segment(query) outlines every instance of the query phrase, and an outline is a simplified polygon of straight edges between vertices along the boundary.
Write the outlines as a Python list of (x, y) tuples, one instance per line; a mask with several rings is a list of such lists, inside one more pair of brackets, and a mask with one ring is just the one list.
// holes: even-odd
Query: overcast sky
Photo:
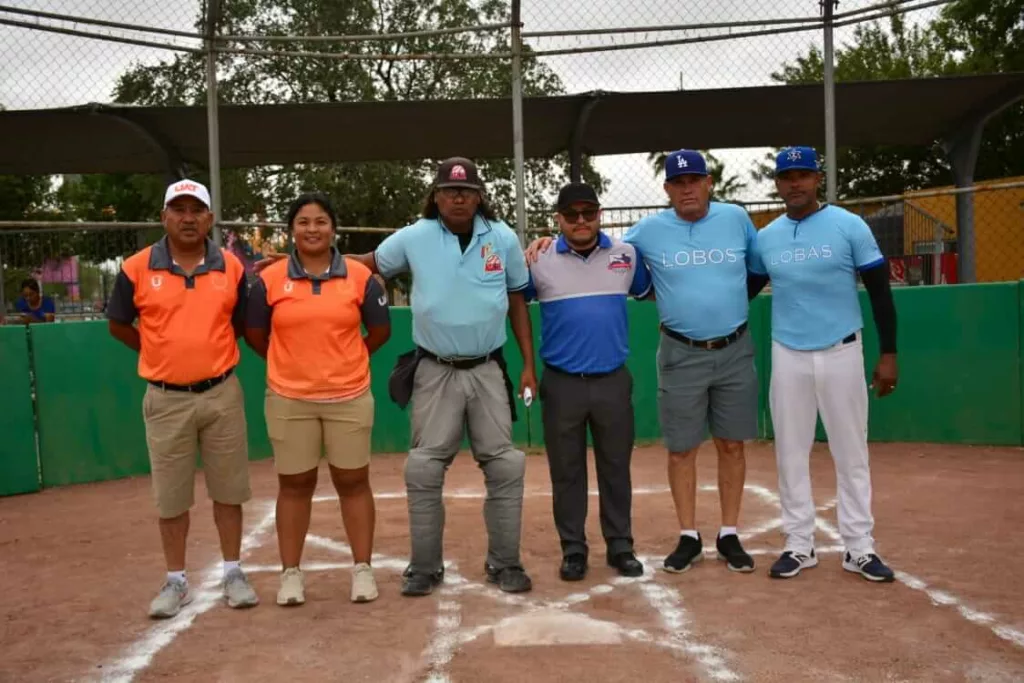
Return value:
[[(650, 48), (554, 57), (546, 59), (571, 93), (601, 89), (607, 91), (636, 91), (738, 87), (770, 84), (770, 73), (821, 41), (821, 32), (814, 31), (691, 45)], [(44, 108), (109, 101), (117, 76), (136, 62), (153, 63), (171, 54), (165, 50), (130, 46), (0, 25), (0, 104), (10, 109)], [(595, 0), (589, 3), (569, 3), (553, 0), (523, 0), (523, 20), (526, 31), (685, 24), (818, 16), (818, 0), (684, 0)], [(198, 0), (174, 2), (143, 0), (6, 0), (6, 5), (158, 27), (191, 31), (200, 6)], [(598, 158), (598, 168), (612, 183), (602, 202), (606, 205), (662, 204), (664, 195), (644, 155), (621, 155)], [(724, 32), (705, 30), (684, 32), (655, 32), (596, 37), (534, 38), (528, 42), (538, 50), (690, 37)], [(713, 150), (726, 164), (727, 173), (736, 173), (749, 183), (748, 172), (766, 149)], [(840, 12), (877, 4), (877, 0), (842, 0)], [(751, 186), (743, 195), (744, 200), (765, 199), (767, 187)], [(837, 31), (836, 46), (852, 39), (852, 27)], [(0, 12), (0, 18), (30, 22), (34, 19)], [(679, 131), (679, 147), (689, 146), (685, 129)], [(933, 17), (936, 10), (925, 10), (916, 14)], [(752, 31), (739, 27), (731, 32)]]

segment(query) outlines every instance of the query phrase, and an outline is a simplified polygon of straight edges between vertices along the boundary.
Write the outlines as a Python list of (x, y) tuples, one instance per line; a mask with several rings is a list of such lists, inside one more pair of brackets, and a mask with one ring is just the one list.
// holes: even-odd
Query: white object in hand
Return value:
[(525, 406), (529, 407), (531, 405), (533, 398), (531, 389), (528, 387), (524, 389), (522, 398)]

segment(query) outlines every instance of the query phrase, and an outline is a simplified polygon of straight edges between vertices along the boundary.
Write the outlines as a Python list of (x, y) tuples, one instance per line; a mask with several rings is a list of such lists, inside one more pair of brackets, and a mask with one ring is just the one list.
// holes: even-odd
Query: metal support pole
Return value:
[(206, 50), (206, 76), (209, 161), (210, 189), (214, 222), (213, 226), (213, 240), (219, 246), (223, 245), (219, 223), (222, 218), (221, 211), (221, 192), (218, 101), (216, 52), (214, 51), (216, 31), (220, 16), (219, 0), (207, 0), (207, 13), (205, 46)]
[[(956, 195), (957, 257), (958, 283), (972, 283), (977, 281), (974, 209), (974, 192), (964, 192)], [(970, 187), (974, 181), (974, 174), (984, 128), (984, 121), (979, 121), (954, 142), (945, 146), (956, 188)]]
[(837, 166), (838, 166), (835, 115), (834, 41), (833, 13), (835, 8), (838, 4), (838, 0), (820, 0), (824, 13), (824, 84), (825, 106), (825, 151), (826, 173), (826, 199), (828, 203), (835, 203), (837, 199)]
[(522, 50), (521, 0), (512, 0), (511, 6), (512, 92), (513, 116), (513, 133), (516, 203), (516, 228), (521, 244), (525, 247), (526, 217), (525, 186), (525, 165), (523, 135)]

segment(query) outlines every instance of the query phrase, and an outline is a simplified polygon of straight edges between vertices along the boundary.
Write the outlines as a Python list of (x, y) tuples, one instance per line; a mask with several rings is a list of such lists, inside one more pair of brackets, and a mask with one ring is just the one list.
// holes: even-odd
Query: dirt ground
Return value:
[[(633, 458), (634, 536), (648, 573), (637, 579), (622, 579), (604, 566), (595, 495), (590, 500), (591, 571), (585, 581), (569, 585), (558, 580), (559, 549), (551, 514), (550, 487), (543, 453), (528, 458), (522, 553), (535, 590), (510, 597), (484, 582), (485, 535), (482, 519), (482, 476), (469, 455), (459, 455), (447, 478), (445, 557), (449, 565), (445, 585), (429, 598), (411, 599), (399, 595), (401, 572), (409, 552), (401, 456), (376, 456), (371, 467), (378, 513), (374, 562), (381, 594), (376, 602), (358, 605), (348, 602), (350, 559), (334, 494), (323, 470), (305, 555), (307, 604), (286, 610), (274, 604), (279, 566), (272, 513), (277, 484), (269, 460), (252, 465), (254, 499), (246, 505), (245, 566), (263, 602), (255, 609), (235, 612), (222, 604), (215, 582), (220, 573), (215, 529), (202, 482), (198, 479), (187, 563), (197, 600), (173, 620), (156, 622), (146, 616), (147, 605), (163, 581), (163, 568), (148, 478), (62, 488), (0, 500), (0, 681), (452, 681), (846, 681), (1024, 681), (1024, 600), (1011, 585), (1024, 563), (1024, 545), (1015, 542), (1024, 523), (1024, 451), (1008, 449), (902, 444), (872, 446), (876, 535), (879, 553), (900, 573), (894, 584), (875, 585), (842, 570), (836, 526), (834, 472), (826, 447), (818, 447), (812, 459), (821, 564), (789, 581), (770, 580), (767, 570), (781, 546), (774, 461), (769, 444), (751, 444), (740, 533), (758, 563), (755, 574), (732, 574), (712, 556), (682, 576), (663, 573), (660, 562), (674, 546), (679, 531), (665, 479), (665, 455), (661, 446), (638, 448)], [(708, 549), (719, 525), (715, 454), (708, 446), (699, 457), (698, 521)]]

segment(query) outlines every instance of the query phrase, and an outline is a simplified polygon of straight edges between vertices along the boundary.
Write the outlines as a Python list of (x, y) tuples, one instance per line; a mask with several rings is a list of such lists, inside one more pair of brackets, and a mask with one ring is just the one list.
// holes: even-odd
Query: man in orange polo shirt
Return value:
[(161, 240), (126, 259), (117, 277), (107, 311), (111, 335), (139, 354), (138, 373), (149, 382), (142, 406), (163, 550), (167, 566), (167, 580), (150, 607), (150, 617), (165, 618), (174, 616), (191, 600), (185, 570), (185, 552), (193, 494), (197, 446), (201, 455), (224, 560), (223, 592), (229, 607), (254, 607), (259, 600), (239, 565), (242, 524), (242, 504), (250, 499), (246, 427), (241, 386), (233, 372), (239, 360), (238, 337), (242, 334), (247, 291), (244, 267), (235, 256), (216, 246), (208, 237), (213, 222), (208, 189), (195, 181), (181, 180), (168, 187), (161, 218), (167, 234)]

